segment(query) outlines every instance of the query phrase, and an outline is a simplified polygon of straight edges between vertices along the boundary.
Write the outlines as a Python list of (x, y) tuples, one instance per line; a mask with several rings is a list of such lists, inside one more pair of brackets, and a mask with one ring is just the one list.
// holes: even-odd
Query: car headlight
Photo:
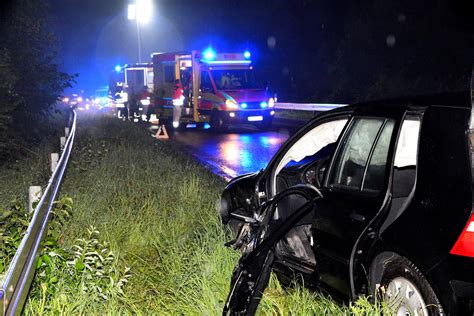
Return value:
[(268, 101), (268, 105), (270, 108), (274, 107), (275, 102), (274, 98), (270, 98)]
[(146, 106), (150, 105), (150, 100), (148, 99), (144, 99), (140, 101), (142, 105)]
[(238, 109), (238, 104), (234, 101), (227, 99), (225, 102), (226, 108), (229, 109)]

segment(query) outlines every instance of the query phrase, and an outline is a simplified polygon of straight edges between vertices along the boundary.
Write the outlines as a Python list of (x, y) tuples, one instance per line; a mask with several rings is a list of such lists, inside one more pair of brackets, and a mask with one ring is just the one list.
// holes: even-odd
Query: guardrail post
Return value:
[(30, 186), (28, 192), (28, 197), (29, 195), (28, 202), (28, 208), (29, 212), (32, 212), (34, 210), (33, 205), (34, 203), (39, 202), (40, 199), (42, 195), (42, 187), (40, 186)]
[(58, 164), (59, 158), (59, 154), (57, 153), (51, 153), (51, 173), (55, 173), (53, 172), (55, 171)]
[(64, 149), (66, 141), (66, 137), (60, 137), (60, 147), (61, 151)]
[(65, 138), (67, 138), (69, 134), (70, 130), (70, 128), (69, 127), (65, 127)]

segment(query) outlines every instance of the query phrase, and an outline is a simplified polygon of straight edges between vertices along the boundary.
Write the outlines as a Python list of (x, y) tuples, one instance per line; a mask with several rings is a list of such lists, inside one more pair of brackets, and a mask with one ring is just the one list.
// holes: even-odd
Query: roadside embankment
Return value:
[[(231, 274), (240, 254), (222, 245), (231, 238), (229, 232), (223, 228), (217, 216), (216, 205), (225, 182), (200, 165), (189, 156), (178, 151), (171, 144), (153, 139), (147, 130), (139, 125), (107, 117), (92, 117), (81, 115), (78, 121), (77, 139), (66, 179), (62, 189), (74, 202), (70, 217), (63, 227), (62, 247), (84, 251), (87, 245), (95, 244), (90, 256), (96, 256), (94, 252), (110, 251), (116, 261), (110, 269), (105, 272), (94, 265), (88, 274), (82, 274), (84, 287), (70, 285), (67, 269), (60, 270), (54, 285), (54, 291), (48, 292), (49, 283), (35, 282), (36, 290), (44, 293), (29, 299), (26, 308), (26, 313), (77, 314), (139, 314), (182, 315), (220, 315), (228, 292)], [(364, 314), (379, 312), (364, 299), (349, 307), (341, 307), (328, 299), (298, 287), (285, 292), (273, 277), (259, 309), (259, 314), (287, 315)], [(110, 273), (125, 270), (130, 276), (120, 290), (107, 292), (104, 298), (100, 295), (92, 296), (90, 288), (94, 286), (94, 278), (102, 279), (97, 273)], [(90, 229), (91, 225), (97, 232), (92, 239)], [(90, 269), (76, 264), (75, 269)]]

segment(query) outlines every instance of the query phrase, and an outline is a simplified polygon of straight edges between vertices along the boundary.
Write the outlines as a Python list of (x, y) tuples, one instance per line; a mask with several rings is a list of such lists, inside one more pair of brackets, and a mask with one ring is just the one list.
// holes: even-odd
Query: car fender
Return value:
[(369, 268), (368, 275), (368, 285), (369, 295), (373, 294), (377, 291), (382, 279), (383, 274), (388, 264), (393, 260), (397, 259), (400, 255), (394, 252), (390, 251), (382, 251), (375, 256), (371, 261), (372, 261)]

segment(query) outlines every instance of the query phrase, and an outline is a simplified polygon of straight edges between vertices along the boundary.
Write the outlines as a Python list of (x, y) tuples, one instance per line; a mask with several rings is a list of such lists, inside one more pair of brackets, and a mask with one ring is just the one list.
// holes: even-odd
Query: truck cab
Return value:
[(266, 88), (254, 74), (250, 53), (248, 51), (241, 53), (216, 53), (210, 49), (203, 52), (195, 51), (187, 53), (163, 53), (153, 54), (154, 84), (154, 103), (157, 115), (164, 124), (171, 122), (173, 114), (173, 108), (172, 97), (175, 80), (179, 79), (184, 91), (184, 104), (181, 110), (180, 125), (185, 125), (189, 123), (209, 123), (214, 130), (225, 130), (231, 123), (249, 123), (265, 130), (270, 126), (274, 112), (274, 99), (270, 97)]

